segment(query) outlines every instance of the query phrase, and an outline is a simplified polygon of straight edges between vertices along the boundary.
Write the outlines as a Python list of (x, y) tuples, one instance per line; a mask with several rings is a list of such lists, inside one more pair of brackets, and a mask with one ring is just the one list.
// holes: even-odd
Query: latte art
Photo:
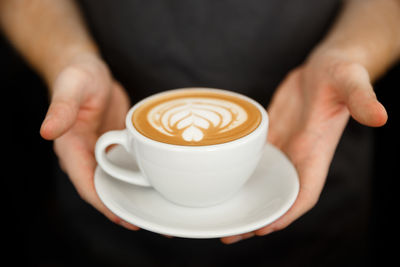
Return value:
[(227, 142), (240, 138), (248, 134), (258, 127), (261, 120), (261, 116), (260, 112), (256, 106), (248, 101), (233, 94), (224, 93), (219, 90), (203, 90), (188, 89), (184, 90), (176, 90), (162, 94), (145, 101), (134, 112), (132, 118), (132, 122), (135, 128), (142, 134), (154, 140), (171, 144), (196, 146), (216, 144)]
[(224, 132), (232, 129), (244, 123), (247, 119), (247, 114), (245, 110), (237, 104), (227, 101), (208, 98), (183, 98), (169, 101), (156, 106), (149, 111), (147, 118), (150, 124), (161, 133), (171, 136), (177, 136), (188, 142), (198, 142), (204, 139), (205, 136), (218, 135)]

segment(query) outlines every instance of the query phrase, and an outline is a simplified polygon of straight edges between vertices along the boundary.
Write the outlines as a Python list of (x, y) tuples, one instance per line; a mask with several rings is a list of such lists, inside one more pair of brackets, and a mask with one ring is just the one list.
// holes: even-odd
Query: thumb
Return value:
[(40, 133), (43, 138), (49, 140), (53, 140), (59, 137), (69, 130), (74, 124), (76, 120), (82, 100), (83, 93), (83, 89), (86, 84), (84, 75), (79, 70), (73, 69), (67, 69), (60, 73), (60, 74), (55, 81), (53, 88), (53, 94), (49, 108), (45, 118), (41, 126)]
[(364, 125), (374, 127), (378, 127), (384, 125), (387, 120), (387, 113), (384, 107), (377, 99), (370, 81), (369, 75), (366, 69), (362, 66), (358, 64), (351, 64), (344, 67), (340, 72), (340, 74), (335, 76), (334, 79), (335, 86), (339, 89), (348, 108), (351, 115), (355, 120)]

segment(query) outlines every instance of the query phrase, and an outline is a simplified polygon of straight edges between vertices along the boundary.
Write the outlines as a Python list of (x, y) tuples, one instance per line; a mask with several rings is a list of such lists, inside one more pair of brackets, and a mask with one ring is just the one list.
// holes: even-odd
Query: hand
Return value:
[(62, 168), (66, 172), (81, 198), (90, 204), (112, 221), (132, 230), (138, 230), (139, 228), (120, 219), (104, 206), (97, 194), (94, 187), (94, 172), (97, 165), (94, 156), (94, 148), (97, 138), (106, 131), (114, 129), (124, 128), (124, 119), (130, 105), (129, 99), (121, 86), (112, 77), (107, 67), (99, 57), (91, 54), (77, 55), (60, 71), (52, 87), (52, 97), (48, 112), (41, 128), (41, 134), (44, 139), (54, 140), (54, 148)]
[(295, 166), (299, 176), (300, 190), (294, 205), (280, 218), (269, 225), (250, 233), (222, 238), (221, 241), (228, 244), (256, 235), (261, 236), (284, 228), (308, 211), (317, 203), (325, 182), (330, 164), (339, 140), (346, 125), (350, 115), (360, 123), (369, 126), (375, 127), (384, 125), (387, 119), (387, 115), (385, 109), (377, 100), (371, 84), (367, 70), (361, 65), (350, 60), (345, 56), (333, 51), (320, 51), (310, 57), (306, 63), (291, 72), (280, 85), (275, 93), (268, 109), (270, 120), (270, 128), (268, 136), (268, 141), (276, 146), (284, 152)]

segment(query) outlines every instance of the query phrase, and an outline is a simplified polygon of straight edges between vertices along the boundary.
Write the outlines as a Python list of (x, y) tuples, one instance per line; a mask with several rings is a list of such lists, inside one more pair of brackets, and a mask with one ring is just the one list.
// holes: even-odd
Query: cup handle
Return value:
[(116, 165), (109, 160), (106, 155), (106, 148), (111, 145), (116, 144), (122, 145), (125, 149), (129, 150), (128, 147), (128, 133), (126, 129), (122, 130), (116, 130), (107, 132), (100, 137), (97, 141), (95, 148), (95, 156), (97, 161), (99, 165), (105, 172), (114, 177), (125, 182), (141, 186), (147, 187), (151, 186), (148, 180), (144, 177), (140, 171), (134, 171), (122, 168)]

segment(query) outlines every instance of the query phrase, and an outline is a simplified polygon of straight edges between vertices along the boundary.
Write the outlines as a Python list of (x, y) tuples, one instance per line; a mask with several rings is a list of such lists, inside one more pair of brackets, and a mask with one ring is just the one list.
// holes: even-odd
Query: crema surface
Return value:
[(228, 142), (246, 136), (257, 128), (261, 120), (261, 114), (257, 107), (252, 103), (242, 98), (230, 94), (217, 91), (205, 90), (188, 89), (169, 92), (148, 100), (141, 104), (134, 112), (132, 116), (132, 122), (134, 127), (143, 135), (149, 138), (160, 142), (178, 145), (186, 145), (197, 146), (217, 144)]

